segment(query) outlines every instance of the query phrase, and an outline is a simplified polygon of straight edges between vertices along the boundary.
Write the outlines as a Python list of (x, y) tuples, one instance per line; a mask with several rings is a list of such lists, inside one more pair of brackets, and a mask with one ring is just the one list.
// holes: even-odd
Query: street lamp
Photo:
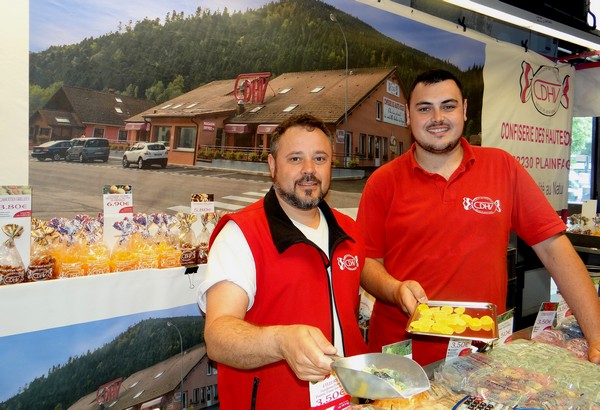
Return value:
[(337, 24), (343, 36), (344, 41), (345, 45), (345, 101), (344, 124), (344, 165), (346, 161), (347, 127), (348, 105), (348, 46), (345, 34), (343, 29), (341, 25), (334, 14), (332, 12), (329, 19)]
[(169, 327), (173, 326), (176, 330), (179, 335), (180, 343), (181, 358), (180, 365), (180, 398), (181, 408), (183, 408), (183, 351), (182, 336), (180, 331), (176, 325), (170, 321), (167, 321), (167, 326)]

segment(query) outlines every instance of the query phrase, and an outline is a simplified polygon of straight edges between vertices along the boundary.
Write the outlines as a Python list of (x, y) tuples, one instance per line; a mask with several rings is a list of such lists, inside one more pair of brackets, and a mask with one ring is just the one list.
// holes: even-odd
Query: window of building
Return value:
[(153, 137), (152, 141), (161, 142), (165, 144), (168, 147), (170, 143), (170, 137), (171, 127), (161, 126), (157, 127), (153, 127)]
[(198, 388), (194, 388), (193, 390), (192, 399), (192, 403), (196, 404), (199, 403), (200, 391), (200, 389)]
[(383, 137), (382, 140), (382, 149), (383, 159), (386, 160), (389, 158), (388, 155), (388, 137)]
[(181, 394), (181, 398), (182, 408), (184, 409), (188, 407), (188, 395), (187, 391), (182, 391)]
[(299, 104), (291, 104), (282, 111), (284, 112), (290, 112), (295, 109), (298, 105)]
[(50, 128), (40, 128), (38, 134), (41, 135), (49, 136), (50, 134)]
[(139, 392), (134, 395), (133, 398), (137, 398), (141, 396), (144, 392), (144, 390), (143, 390)]
[(65, 117), (55, 117), (56, 122), (58, 123), (65, 124), (69, 124), (71, 123), (69, 119)]
[(158, 373), (153, 377), (156, 379), (162, 376), (164, 372), (165, 371), (162, 371)]
[(374, 150), (374, 136), (372, 135), (368, 135), (367, 142), (367, 154), (369, 158), (373, 158)]
[(119, 107), (114, 107), (115, 111), (120, 114), (124, 113), (123, 112), (123, 110)]
[(361, 133), (359, 136), (359, 143), (358, 150), (358, 154), (362, 156), (366, 155), (367, 137), (367, 135)]
[(200, 390), (200, 403), (205, 403), (206, 401), (206, 387), (202, 387)]
[(116, 102), (121, 103), (122, 103), (122, 99), (119, 97), (115, 97)]
[(98, 138), (103, 138), (104, 136), (104, 128), (94, 128), (93, 133), (93, 137)]
[(376, 101), (376, 120), (382, 120), (382, 110), (383, 112), (382, 102), (380, 101)]
[(326, 87), (322, 86), (318, 86), (311, 90), (311, 93), (317, 93), (324, 89)]
[(592, 143), (594, 131), (594, 118), (590, 117), (574, 117), (572, 125), (572, 139), (569, 176), (568, 181), (568, 203), (581, 204), (585, 200), (591, 199), (591, 191), (592, 177), (593, 173), (592, 168), (593, 156)]
[(126, 141), (127, 139), (128, 132), (124, 130), (119, 130), (118, 137), (118, 141)]
[(292, 88), (285, 88), (280, 91), (279, 90), (279, 94), (285, 94), (292, 90)]
[(175, 134), (174, 149), (193, 150), (196, 145), (196, 127), (176, 127)]
[(259, 105), (255, 107), (248, 111), (251, 113), (255, 113), (259, 111), (263, 108), (264, 108), (264, 105)]

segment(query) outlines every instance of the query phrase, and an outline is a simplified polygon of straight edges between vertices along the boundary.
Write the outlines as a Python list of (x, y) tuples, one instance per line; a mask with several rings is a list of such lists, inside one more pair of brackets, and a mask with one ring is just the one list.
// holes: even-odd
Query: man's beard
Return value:
[[(305, 191), (306, 197), (302, 197), (296, 194), (295, 189), (290, 192), (285, 191), (275, 178), (274, 183), (274, 189), (283, 200), (288, 204), (296, 208), (303, 210), (308, 210), (316, 208), (326, 195), (326, 193), (321, 190), (317, 198), (313, 198), (311, 195), (314, 190), (314, 187)], [(309, 182), (317, 182), (319, 187), (321, 187), (321, 180), (312, 175), (307, 175), (301, 179), (294, 182), (294, 187), (302, 183)]]
[(436, 154), (445, 154), (454, 150), (460, 143), (460, 138), (453, 141), (448, 142), (445, 146), (441, 147), (434, 146), (433, 144), (425, 144), (419, 141), (415, 138), (416, 144), (420, 146), (424, 150), (431, 153)]

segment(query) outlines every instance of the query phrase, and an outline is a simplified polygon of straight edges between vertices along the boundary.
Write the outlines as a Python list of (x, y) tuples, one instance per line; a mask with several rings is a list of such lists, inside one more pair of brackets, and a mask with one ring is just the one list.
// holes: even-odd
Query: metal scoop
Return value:
[[(331, 366), (345, 390), (350, 396), (371, 399), (385, 399), (402, 397), (407, 398), (430, 389), (430, 382), (423, 368), (416, 362), (403, 356), (381, 353), (371, 353), (343, 358), (335, 358)], [(383, 378), (373, 374), (368, 369), (372, 366), (381, 370), (388, 369), (397, 371), (400, 376), (398, 381), (407, 387), (399, 390)]]

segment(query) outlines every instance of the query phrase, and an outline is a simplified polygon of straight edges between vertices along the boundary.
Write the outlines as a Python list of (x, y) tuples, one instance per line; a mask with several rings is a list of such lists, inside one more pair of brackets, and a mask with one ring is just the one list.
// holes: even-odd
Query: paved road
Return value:
[[(102, 193), (104, 185), (127, 184), (133, 187), (134, 211), (147, 213), (189, 211), (191, 193), (213, 193), (215, 197), (215, 205), (217, 209), (234, 211), (243, 207), (263, 196), (272, 185), (269, 176), (244, 174), (236, 171), (209, 169), (187, 166), (169, 166), (165, 169), (156, 168), (139, 170), (134, 168), (123, 169), (118, 160), (111, 158), (108, 163), (97, 162), (84, 164), (69, 162), (40, 162), (33, 159), (30, 163), (30, 184), (33, 188), (33, 216), (42, 219), (48, 219), (56, 216), (73, 217), (78, 214), (96, 216), (103, 208)], [(354, 216), (365, 180), (333, 181), (328, 200), (331, 205)]]

